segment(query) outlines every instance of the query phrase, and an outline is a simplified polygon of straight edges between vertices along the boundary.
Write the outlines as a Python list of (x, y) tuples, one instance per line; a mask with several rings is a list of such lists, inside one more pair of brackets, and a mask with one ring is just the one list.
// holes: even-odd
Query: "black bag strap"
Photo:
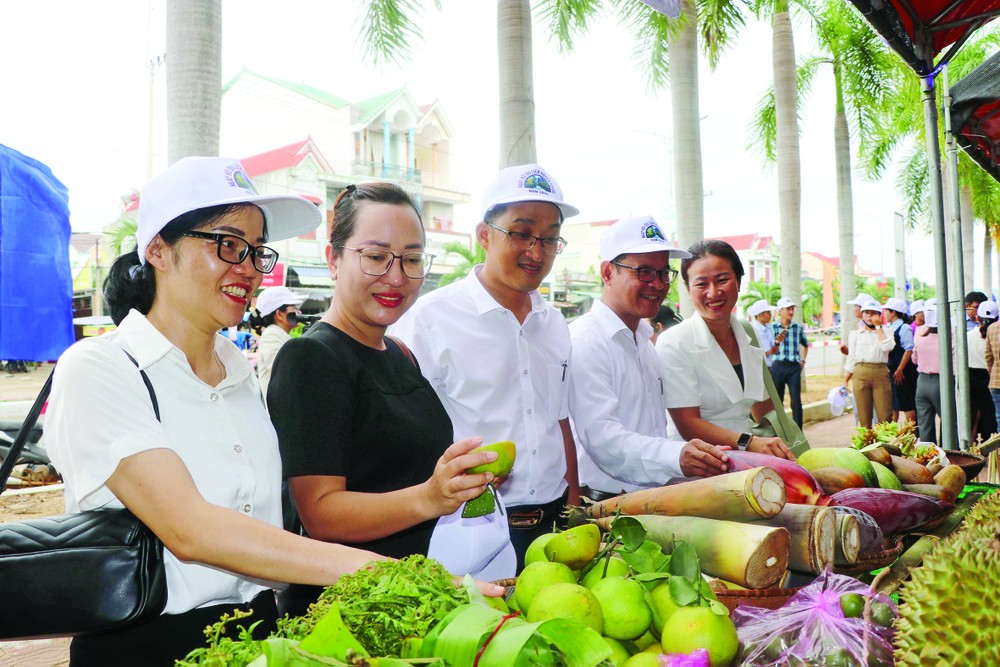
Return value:
[[(50, 393), (55, 367), (53, 367), (23, 423), (0, 468), (0, 494), (6, 489), (7, 482), (12, 472), (32, 430)], [(158, 404), (153, 387), (145, 371), (140, 369), (140, 374), (149, 394), (157, 421), (161, 421)], [(138, 363), (132, 355), (123, 350), (133, 364), (138, 368)]]

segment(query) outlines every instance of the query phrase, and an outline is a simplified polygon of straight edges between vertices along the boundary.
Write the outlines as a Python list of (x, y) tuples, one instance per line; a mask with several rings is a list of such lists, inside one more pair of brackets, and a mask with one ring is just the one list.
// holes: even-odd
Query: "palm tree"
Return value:
[(115, 222), (106, 240), (107, 247), (112, 256), (117, 257), (136, 248), (136, 240), (137, 222), (134, 214), (122, 214)]
[[(888, 83), (898, 71), (894, 56), (889, 52), (880, 36), (845, 2), (827, 2), (818, 13), (812, 9), (810, 14), (817, 37), (817, 43), (824, 53), (807, 57), (797, 69), (798, 97), (800, 102), (808, 95), (819, 69), (826, 65), (832, 66), (835, 95), (834, 124), (833, 132), (835, 153), (840, 263), (840, 279), (847, 289), (841, 291), (839, 304), (845, 332), (856, 327), (854, 311), (846, 302), (855, 299), (853, 201), (852, 193), (851, 138), (852, 133), (862, 145), (869, 139), (878, 120), (878, 111), (891, 87)], [(751, 129), (751, 141), (770, 162), (775, 159), (776, 127), (775, 97), (773, 89), (760, 101)]]
[(194, 155), (218, 156), (219, 150), (222, 87), (221, 72), (222, 9), (220, 0), (169, 0), (166, 9), (166, 66), (168, 141), (168, 163), (172, 164), (181, 158)]
[(437, 287), (442, 287), (450, 283), (461, 279), (467, 276), (474, 266), (485, 263), (485, 251), (477, 242), (471, 250), (467, 245), (453, 241), (442, 244), (446, 256), (451, 254), (459, 255), (462, 259), (450, 272), (441, 276), (437, 283)]
[(738, 303), (741, 309), (745, 310), (751, 305), (757, 301), (763, 299), (773, 306), (782, 295), (782, 289), (780, 284), (767, 282), (762, 280), (755, 280), (749, 282), (745, 291), (738, 297)]
[(812, 279), (807, 279), (802, 281), (802, 304), (801, 308), (803, 321), (807, 325), (815, 325), (822, 315), (823, 309), (823, 286), (822, 282)]
[[(500, 149), (499, 154), (500, 167), (536, 162), (533, 82), (532, 71), (532, 39), (531, 10), (529, 0), (497, 0), (497, 35), (499, 74)], [(397, 63), (411, 59), (410, 42), (422, 37), (419, 27), (412, 17), (420, 17), (421, 11), (419, 4), (413, 0), (361, 0), (363, 18), (361, 24), (360, 35), (364, 56), (375, 64)]]

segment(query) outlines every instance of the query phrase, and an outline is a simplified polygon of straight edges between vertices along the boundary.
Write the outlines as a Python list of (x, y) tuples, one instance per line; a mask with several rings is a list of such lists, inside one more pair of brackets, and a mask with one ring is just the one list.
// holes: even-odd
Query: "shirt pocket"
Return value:
[(557, 421), (568, 412), (568, 387), (569, 383), (568, 372), (568, 361), (557, 364), (547, 364), (548, 389), (547, 402), (547, 415), (550, 420)]

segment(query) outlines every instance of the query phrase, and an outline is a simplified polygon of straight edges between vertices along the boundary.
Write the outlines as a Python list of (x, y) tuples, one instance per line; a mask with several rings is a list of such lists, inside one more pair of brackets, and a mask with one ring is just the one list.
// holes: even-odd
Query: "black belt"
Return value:
[(559, 515), (566, 503), (567, 495), (565, 492), (561, 497), (545, 504), (537, 505), (523, 505), (507, 507), (508, 524), (511, 529), (530, 529), (549, 519), (553, 519)]
[(587, 486), (581, 486), (580, 491), (581, 495), (586, 497), (595, 502), (599, 502), (620, 496), (625, 492), (624, 490), (614, 493), (601, 491), (593, 489)]
[(785, 364), (791, 364), (800, 365), (802, 361), (794, 361), (779, 359), (778, 359), (774, 361), (774, 363)]

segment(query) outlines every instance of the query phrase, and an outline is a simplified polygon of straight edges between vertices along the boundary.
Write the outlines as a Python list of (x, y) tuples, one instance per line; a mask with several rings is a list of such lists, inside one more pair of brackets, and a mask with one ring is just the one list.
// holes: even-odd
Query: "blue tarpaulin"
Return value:
[(48, 361), (57, 359), (66, 348), (74, 342), (72, 303), (73, 289), (69, 258), (70, 229), (67, 188), (55, 177), (47, 166), (8, 147), (0, 145), (0, 360)]

